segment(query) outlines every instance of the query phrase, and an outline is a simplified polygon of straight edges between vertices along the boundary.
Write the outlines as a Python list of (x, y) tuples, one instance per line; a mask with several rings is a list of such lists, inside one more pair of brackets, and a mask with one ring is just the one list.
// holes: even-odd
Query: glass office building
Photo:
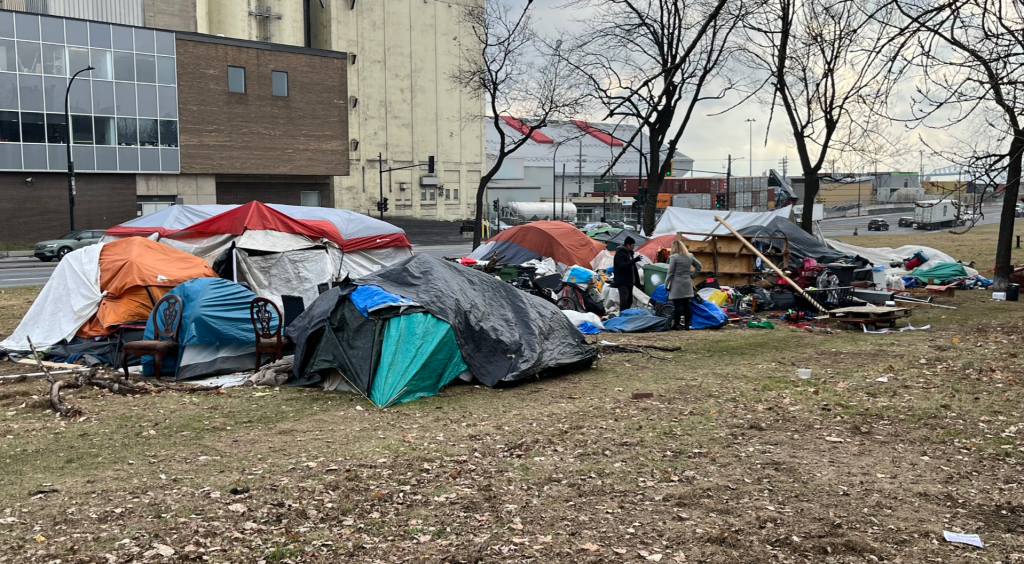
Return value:
[(0, 11), (0, 171), (67, 171), (66, 142), (69, 128), (63, 111), (69, 77), (91, 65), (95, 70), (79, 73), (68, 94), (71, 142), (76, 171), (172, 173), (180, 172), (175, 36), (170, 32), (55, 17)]

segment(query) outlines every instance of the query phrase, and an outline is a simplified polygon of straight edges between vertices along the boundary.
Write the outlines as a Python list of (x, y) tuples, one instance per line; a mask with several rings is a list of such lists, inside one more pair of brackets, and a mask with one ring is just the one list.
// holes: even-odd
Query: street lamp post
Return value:
[(72, 155), (71, 136), (71, 128), (69, 108), (69, 95), (71, 86), (76, 77), (83, 72), (94, 70), (94, 67), (89, 66), (84, 69), (77, 71), (71, 78), (68, 83), (65, 96), (66, 145), (67, 149), (68, 175), (68, 187), (70, 222), (70, 230), (75, 231), (75, 211), (74, 213), (76, 191), (75, 186), (75, 173)]
[[(557, 213), (556, 209), (557, 199), (555, 195), (556, 179), (557, 178), (556, 163), (557, 151), (564, 141), (560, 141), (555, 144), (552, 160), (552, 202), (553, 208), (552, 221), (556, 220)], [(563, 216), (564, 214), (564, 187), (563, 189)], [(564, 177), (563, 179), (563, 187), (564, 185)]]
[(748, 140), (748, 148), (749, 170), (749, 176), (753, 176), (752, 173), (752, 165), (753, 161), (752, 156), (752, 125), (757, 119), (749, 118), (745, 120), (748, 124), (749, 135)]

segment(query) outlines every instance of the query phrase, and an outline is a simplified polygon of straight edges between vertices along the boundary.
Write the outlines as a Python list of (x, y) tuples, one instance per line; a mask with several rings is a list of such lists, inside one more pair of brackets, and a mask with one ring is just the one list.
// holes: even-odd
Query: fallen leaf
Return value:
[(952, 338), (952, 342), (953, 344), (957, 344), (960, 342), (958, 337), (954, 337)]
[(240, 514), (246, 512), (247, 508), (245, 505), (238, 503), (227, 506), (229, 507), (226, 508), (230, 511), (235, 512)]
[(657, 553), (646, 557), (646, 560), (654, 562), (659, 562), (662, 558), (663, 554)]
[(600, 551), (601, 549), (598, 545), (591, 543), (585, 543), (587, 544), (580, 545), (579, 548), (585, 550), (589, 551), (594, 552)]
[(625, 554), (629, 551), (627, 549), (623, 548), (613, 548), (613, 551), (618, 554)]
[(42, 543), (46, 541), (47, 539), (40, 532), (35, 538), (36, 542), (38, 543)]
[(840, 443), (844, 442), (844, 439), (836, 437), (830, 437), (825, 437), (825, 441), (835, 443)]
[(154, 544), (153, 547), (161, 556), (168, 557), (175, 555), (175, 550), (171, 547), (167, 545), (159, 544)]

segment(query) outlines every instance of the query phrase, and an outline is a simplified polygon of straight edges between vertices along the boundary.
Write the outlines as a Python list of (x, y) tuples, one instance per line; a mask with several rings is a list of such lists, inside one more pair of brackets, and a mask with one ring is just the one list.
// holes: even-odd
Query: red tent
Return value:
[(605, 249), (605, 245), (588, 237), (577, 228), (570, 224), (554, 221), (537, 221), (516, 226), (505, 230), (490, 239), (470, 256), (477, 260), (486, 260), (496, 252), (509, 263), (516, 264), (538, 257), (549, 257), (559, 263), (589, 267), (592, 260), (600, 251)]
[(256, 201), (251, 202), (199, 222), (166, 237), (174, 239), (182, 239), (221, 234), (241, 235), (248, 230), (267, 230), (304, 235), (312, 239), (326, 239), (343, 246), (343, 239), (337, 228), (328, 221), (320, 220), (298, 220)]

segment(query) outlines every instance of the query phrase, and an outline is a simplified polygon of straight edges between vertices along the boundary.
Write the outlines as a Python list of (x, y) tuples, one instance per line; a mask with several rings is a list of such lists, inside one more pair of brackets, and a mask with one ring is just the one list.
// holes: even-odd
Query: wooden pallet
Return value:
[(887, 324), (891, 327), (895, 326), (896, 320), (910, 317), (913, 309), (905, 307), (878, 307), (858, 306), (837, 309), (829, 312), (828, 319), (844, 323), (863, 325), (874, 325)]

